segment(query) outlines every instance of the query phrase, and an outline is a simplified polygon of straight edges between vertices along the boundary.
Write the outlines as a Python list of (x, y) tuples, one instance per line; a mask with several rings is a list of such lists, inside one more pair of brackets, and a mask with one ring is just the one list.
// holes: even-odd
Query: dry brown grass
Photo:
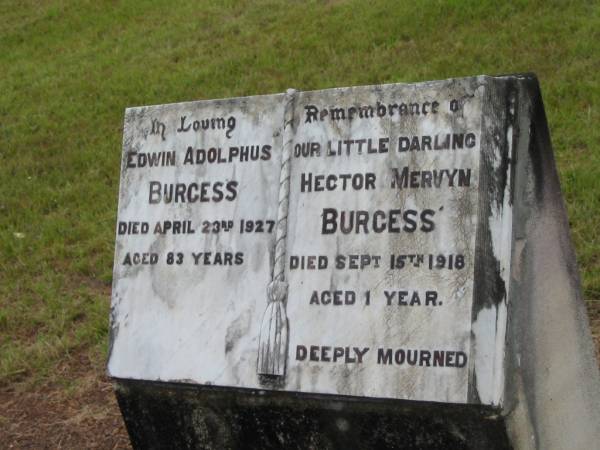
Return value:
[(44, 384), (33, 389), (15, 385), (0, 389), (0, 447), (12, 449), (130, 449), (129, 440), (115, 398), (112, 385), (104, 374), (102, 369), (94, 365), (87, 355), (82, 354), (71, 358), (58, 368), (69, 382), (66, 386), (62, 383)]

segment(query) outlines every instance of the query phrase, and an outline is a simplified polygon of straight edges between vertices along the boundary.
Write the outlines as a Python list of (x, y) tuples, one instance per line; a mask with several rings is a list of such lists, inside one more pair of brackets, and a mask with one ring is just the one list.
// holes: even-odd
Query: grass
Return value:
[(370, 2), (294, 2), (272, 1), (244, 2), (104, 1), (9, 2), (0, 0), (0, 289), (0, 383), (17, 382), (36, 383), (52, 378), (57, 362), (76, 352), (88, 352), (99, 362), (105, 357), (122, 130), (123, 110), (128, 106), (279, 92), (291, 87), (306, 90), (336, 86), (415, 81), (472, 75), (535, 71), (540, 78), (581, 272), (585, 299), (600, 299), (600, 55), (600, 3), (553, 1), (511, 2), (474, 1)]

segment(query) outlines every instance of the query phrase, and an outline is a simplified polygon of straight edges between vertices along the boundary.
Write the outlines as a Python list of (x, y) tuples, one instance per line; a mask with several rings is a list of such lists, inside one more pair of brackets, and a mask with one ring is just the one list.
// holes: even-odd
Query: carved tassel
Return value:
[(285, 364), (287, 356), (288, 325), (285, 307), (285, 300), (287, 296), (287, 282), (272, 281), (267, 288), (268, 298), (268, 304), (262, 320), (259, 341), (259, 345), (258, 366), (257, 370), (259, 375), (285, 376)]
[(272, 279), (267, 288), (267, 306), (261, 324), (259, 339), (259, 349), (257, 363), (257, 374), (262, 375), (285, 377), (288, 341), (288, 321), (286, 313), (285, 304), (287, 297), (288, 286), (285, 280), (285, 270), (288, 212), (291, 150), (293, 135), (293, 105), (296, 90), (288, 89), (285, 96), (283, 137), (283, 141), (278, 204), (274, 266)]

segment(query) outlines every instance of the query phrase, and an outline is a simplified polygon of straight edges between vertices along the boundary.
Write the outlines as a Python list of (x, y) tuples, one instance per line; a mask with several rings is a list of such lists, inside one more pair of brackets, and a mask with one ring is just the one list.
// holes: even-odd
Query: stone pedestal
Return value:
[(448, 405), (431, 403), (351, 398), (297, 394), (291, 395), (272, 391), (238, 390), (189, 386), (176, 384), (117, 381), (117, 396), (134, 448), (186, 448), (209, 449), (233, 448), (246, 449), (447, 449), (511, 449), (505, 430), (505, 420), (492, 408), (484, 408), (467, 405)]

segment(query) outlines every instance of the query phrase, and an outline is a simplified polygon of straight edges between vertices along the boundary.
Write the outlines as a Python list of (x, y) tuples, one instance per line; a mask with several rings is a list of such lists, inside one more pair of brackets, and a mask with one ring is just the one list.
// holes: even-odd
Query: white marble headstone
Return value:
[[(134, 108), (126, 111), (114, 274), (109, 375), (120, 378), (369, 397), (457, 403), (470, 403), (469, 386), (476, 383), (500, 384), (505, 316), (499, 309), (477, 322), (473, 310), (477, 234), (480, 214), (480, 163), (485, 123), (483, 78), (407, 85), (370, 86)], [(280, 195), (280, 178), (284, 146), (289, 155), (289, 187), (285, 266), (287, 326), (285, 372), (275, 384), (258, 375), (257, 364), (261, 327), (267, 305), (267, 287), (273, 276)], [(481, 388), (480, 403), (499, 403), (499, 388)], [(488, 222), (496, 245), (505, 232), (503, 221)], [(284, 116), (292, 119), (284, 128)]]

